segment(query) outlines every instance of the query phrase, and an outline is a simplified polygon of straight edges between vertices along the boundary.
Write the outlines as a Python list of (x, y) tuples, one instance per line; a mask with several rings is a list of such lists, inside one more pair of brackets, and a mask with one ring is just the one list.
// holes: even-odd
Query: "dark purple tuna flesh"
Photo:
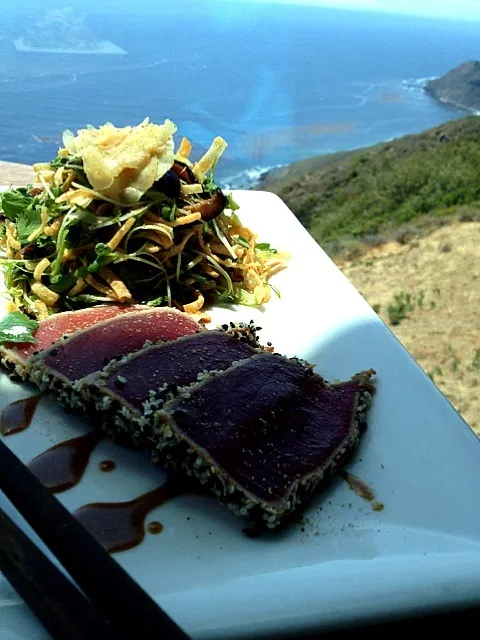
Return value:
[[(215, 469), (215, 475), (223, 478), (223, 484), (231, 487), (224, 501), (242, 503), (232, 494), (239, 492), (244, 494), (243, 504), (258, 502), (268, 504), (282, 512), (292, 510), (284, 504), (297, 492), (300, 484), (313, 486), (322, 478), (330, 465), (336, 465), (358, 438), (357, 403), (360, 393), (369, 388), (368, 379), (373, 372), (366, 372), (349, 381), (330, 385), (299, 362), (263, 352), (213, 377), (207, 378), (189, 390), (188, 397), (179, 397), (167, 403), (164, 408), (171, 430), (176, 435), (177, 443), (171, 446), (171, 458), (181, 455), (175, 448), (184, 452), (193, 449), (195, 454), (184, 467), (196, 474), (195, 467), (201, 471)], [(267, 515), (273, 529), (278, 523), (273, 515)]]
[[(259, 351), (247, 343), (221, 331), (211, 330), (191, 335), (175, 341), (147, 347), (109, 368), (108, 377), (98, 376), (101, 387), (131, 407), (140, 411), (143, 409), (143, 404), (149, 397), (150, 391), (157, 391), (167, 385), (167, 391), (196, 382), (198, 375), (205, 371), (219, 371), (230, 367), (232, 363), (252, 356)], [(95, 378), (89, 380), (90, 385), (96, 383)]]
[(141, 449), (154, 450), (158, 443), (158, 419), (157, 412), (171, 395), (177, 392), (178, 387), (185, 386), (197, 381), (199, 376), (205, 372), (225, 370), (235, 362), (253, 356), (260, 349), (223, 331), (204, 331), (177, 340), (147, 347), (82, 380), (78, 384), (80, 393), (87, 404), (96, 408), (92, 414), (96, 424), (102, 428), (121, 445)]
[(27, 367), (30, 376), (40, 370), (68, 382), (73, 382), (103, 368), (113, 360), (143, 347), (146, 341), (157, 341), (174, 340), (179, 337), (197, 332), (201, 329), (200, 325), (186, 314), (168, 308), (156, 308), (151, 310), (123, 314), (101, 322), (95, 325), (79, 331), (57, 342), (29, 360)]

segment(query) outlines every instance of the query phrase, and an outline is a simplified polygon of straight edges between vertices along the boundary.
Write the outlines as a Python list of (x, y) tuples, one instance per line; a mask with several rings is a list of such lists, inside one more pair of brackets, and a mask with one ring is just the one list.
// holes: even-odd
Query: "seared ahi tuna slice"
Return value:
[(228, 332), (212, 330), (183, 337), (175, 341), (149, 346), (114, 363), (101, 372), (90, 375), (79, 382), (77, 387), (83, 394), (87, 402), (93, 401), (95, 405), (95, 418), (107, 432), (122, 443), (128, 440), (135, 446), (143, 448), (153, 448), (152, 439), (158, 426), (155, 420), (155, 413), (164, 401), (176, 393), (177, 387), (188, 385), (196, 381), (208, 372), (224, 370), (237, 361), (250, 357), (260, 351), (256, 341), (249, 332)]
[(71, 408), (85, 410), (86, 406), (75, 387), (75, 382), (96, 371), (100, 370), (113, 360), (142, 348), (148, 340), (154, 342), (176, 339), (181, 336), (191, 334), (201, 330), (200, 325), (184, 313), (168, 308), (157, 308), (146, 311), (128, 313), (106, 320), (68, 336), (27, 360), (27, 376), (43, 390), (53, 393), (62, 405)]
[(93, 325), (99, 322), (116, 316), (123, 313), (151, 309), (151, 307), (139, 305), (134, 306), (118, 305), (100, 305), (76, 311), (63, 312), (51, 316), (40, 322), (35, 334), (36, 343), (5, 344), (0, 346), (0, 360), (2, 364), (22, 378), (26, 377), (25, 365), (28, 357), (47, 348), (64, 336)]
[(201, 382), (181, 391), (177, 397), (167, 402), (158, 416), (160, 427), (156, 434), (162, 459), (175, 468), (179, 467), (211, 489), (235, 514), (245, 516), (270, 529), (276, 528), (305, 506), (317, 487), (342, 464), (356, 444), (363, 427), (372, 388), (369, 379), (374, 370), (364, 372), (345, 382), (330, 385), (303, 363), (276, 355), (263, 353), (236, 364), (232, 368), (212, 376), (205, 376)]

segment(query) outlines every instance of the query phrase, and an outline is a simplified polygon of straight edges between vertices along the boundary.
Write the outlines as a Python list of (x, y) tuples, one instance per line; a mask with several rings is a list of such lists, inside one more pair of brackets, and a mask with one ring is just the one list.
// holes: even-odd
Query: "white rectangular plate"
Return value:
[[(245, 523), (208, 498), (181, 497), (152, 512), (146, 521), (159, 520), (165, 525), (162, 535), (148, 535), (139, 547), (113, 556), (193, 638), (241, 638), (249, 635), (327, 629), (360, 621), (479, 602), (480, 566), (480, 441), (360, 295), (276, 196), (261, 192), (234, 192), (243, 221), (274, 247), (291, 252), (290, 266), (273, 280), (281, 293), (262, 308), (213, 309), (213, 325), (228, 320), (255, 320), (262, 328), (261, 339), (273, 342), (276, 350), (290, 356), (297, 355), (317, 364), (317, 371), (329, 380), (344, 379), (361, 370), (372, 367), (378, 372), (377, 391), (369, 417), (369, 427), (348, 469), (368, 483), (386, 508), (378, 513), (338, 478), (306, 511), (306, 521), (278, 535), (251, 540), (241, 533)], [(146, 457), (103, 441), (95, 450), (81, 484), (57, 496), (71, 511), (89, 502), (129, 500), (162, 483), (162, 473), (145, 463)], [(40, 402), (30, 429), (4, 440), (24, 462), (56, 443), (88, 430), (86, 422), (65, 415), (51, 399)], [(0, 640), (40, 640), (48, 637), (5, 580), (0, 580)], [(3, 372), (0, 376), (0, 406), (33, 392), (28, 385), (13, 384)], [(0, 506), (38, 540), (1, 495)], [(111, 474), (99, 473), (98, 462), (107, 458), (118, 463)]]

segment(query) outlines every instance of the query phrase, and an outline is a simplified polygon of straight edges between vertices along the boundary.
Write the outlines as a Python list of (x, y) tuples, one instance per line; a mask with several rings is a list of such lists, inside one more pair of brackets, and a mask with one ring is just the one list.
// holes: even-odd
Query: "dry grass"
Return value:
[(32, 167), (15, 163), (4, 162), (0, 160), (0, 185), (10, 186), (10, 184), (19, 185), (27, 184), (33, 180), (33, 171)]
[[(380, 305), (379, 314), (426, 372), (430, 374), (439, 388), (455, 407), (475, 432), (480, 436), (480, 404), (478, 400), (480, 385), (480, 222), (457, 223), (437, 230), (430, 235), (403, 245), (392, 243), (371, 250), (359, 260), (339, 263), (343, 271), (372, 306)], [(394, 293), (409, 294), (413, 309), (395, 327), (388, 321), (391, 316), (387, 311), (389, 304), (395, 306)]]

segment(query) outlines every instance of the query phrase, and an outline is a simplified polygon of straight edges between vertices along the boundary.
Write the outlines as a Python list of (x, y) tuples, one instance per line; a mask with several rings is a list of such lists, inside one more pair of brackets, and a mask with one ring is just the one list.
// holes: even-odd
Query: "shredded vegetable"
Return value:
[(258, 244), (255, 235), (243, 225), (235, 212), (238, 208), (231, 195), (224, 194), (214, 181), (213, 170), (228, 143), (216, 137), (210, 148), (197, 163), (190, 162), (191, 142), (184, 138), (175, 154), (173, 139), (176, 126), (168, 119), (164, 125), (155, 125), (146, 120), (136, 127), (117, 128), (109, 123), (97, 129), (90, 127), (76, 133), (64, 132), (64, 146), (52, 162), (34, 165), (35, 177), (32, 185), (7, 191), (0, 195), (0, 247), (5, 253), (0, 260), (9, 294), (15, 309), (38, 321), (55, 312), (105, 303), (164, 305), (199, 314), (208, 305), (216, 303), (262, 304), (269, 300), (272, 288), (267, 280), (286, 265), (288, 257), (264, 243)]

